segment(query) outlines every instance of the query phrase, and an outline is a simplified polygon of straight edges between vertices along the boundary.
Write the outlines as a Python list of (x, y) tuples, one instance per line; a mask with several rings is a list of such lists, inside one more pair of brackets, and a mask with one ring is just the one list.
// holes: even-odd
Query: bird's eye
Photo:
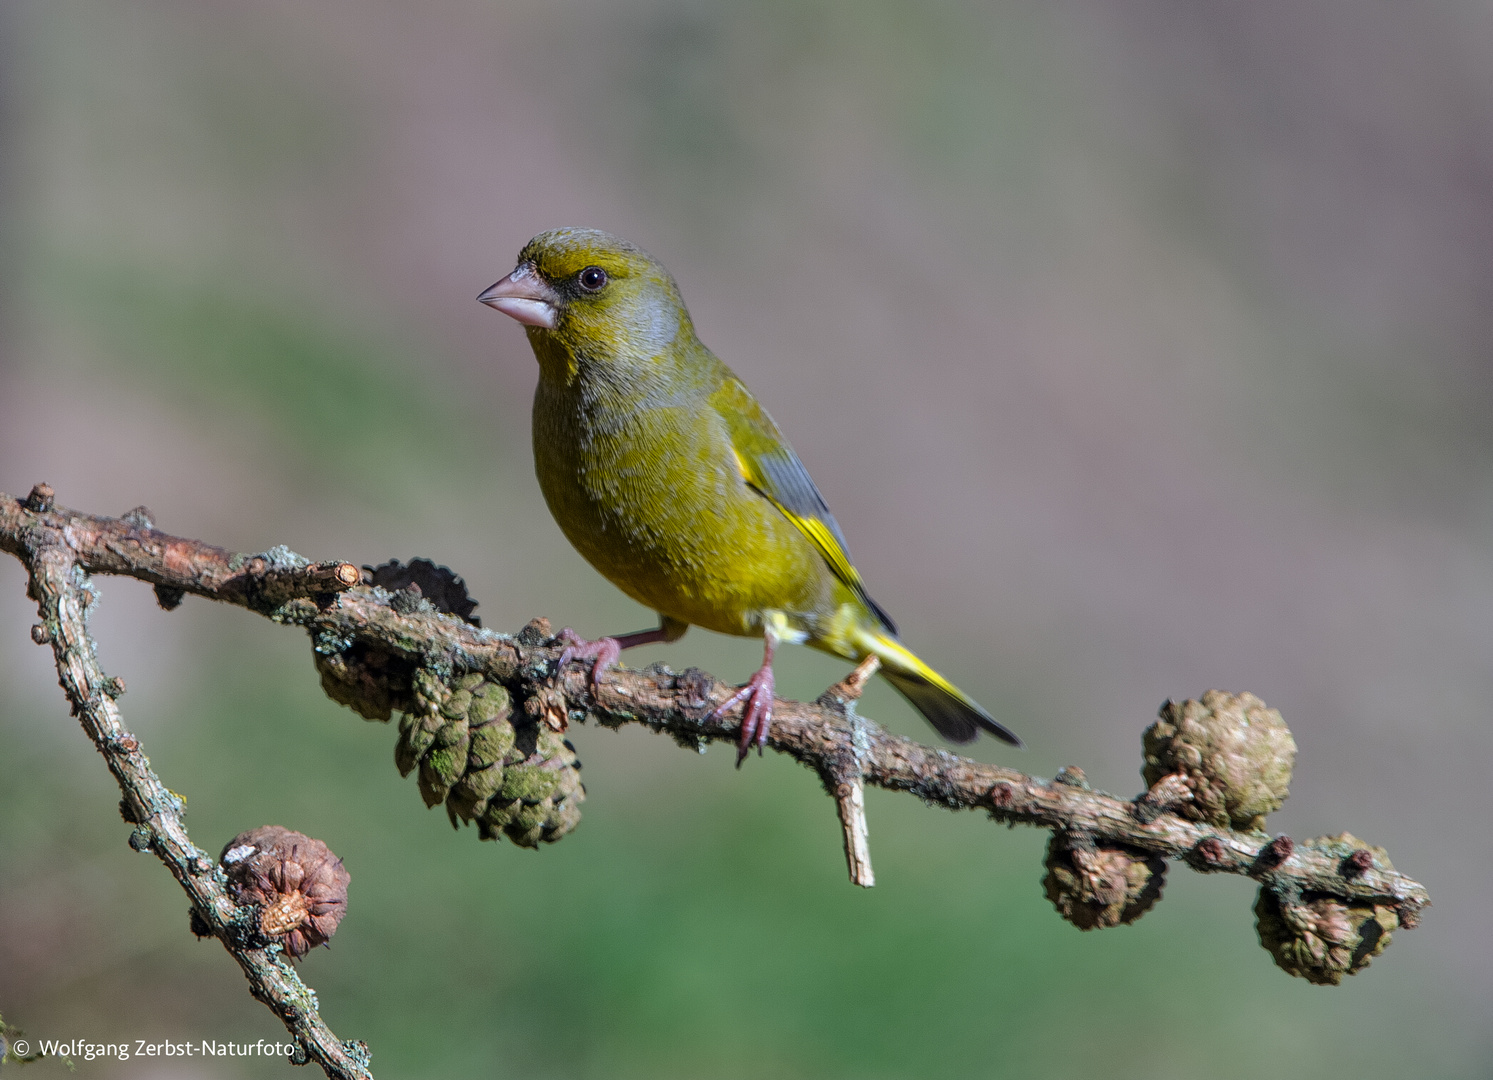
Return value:
[(608, 276), (602, 268), (595, 266), (591, 266), (582, 270), (578, 276), (578, 281), (581, 287), (590, 292), (597, 292), (607, 284)]

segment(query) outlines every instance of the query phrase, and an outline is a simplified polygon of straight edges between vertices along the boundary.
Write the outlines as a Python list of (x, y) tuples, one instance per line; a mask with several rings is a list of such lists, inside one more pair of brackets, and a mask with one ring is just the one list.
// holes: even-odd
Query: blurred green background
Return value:
[[(1299, 838), (1352, 829), (1429, 886), (1436, 906), (1364, 974), (1328, 989), (1287, 978), (1255, 942), (1249, 883), (1174, 871), (1163, 902), (1136, 926), (1080, 935), (1041, 896), (1041, 836), (869, 793), (875, 890), (847, 885), (834, 814), (812, 777), (785, 761), (692, 756), (642, 731), (575, 730), (590, 792), (579, 831), (538, 854), (454, 832), (391, 767), (393, 735), (323, 698), (300, 634), (202, 601), (165, 614), (139, 583), (106, 579), (95, 629), (106, 669), (129, 682), (122, 708), (207, 849), (256, 824), (280, 823), (325, 839), (352, 871), (351, 909), (332, 947), (301, 965), (339, 1035), (368, 1040), (380, 1077), (1481, 1077), (1493, 1072), (1493, 843), (1485, 823), (1493, 774), (1493, 366), (1493, 7), (1364, 5), (1350, 0), (937, 2), (322, 0), (11, 0), (0, 8), (0, 489), (19, 495), (45, 478), (65, 505), (114, 514), (144, 502), (162, 528), (250, 552), (283, 542), (314, 558), (434, 557), (467, 577), (487, 626), (512, 630), (539, 613), (593, 635), (650, 623), (568, 549), (536, 492), (527, 439), (534, 364), (519, 329), (472, 300), (543, 227), (599, 225), (638, 241), (675, 271), (702, 334), (773, 410), (835, 508), (865, 574), (910, 641), (1030, 742), (1024, 755), (983, 742), (974, 753), (1047, 776), (1069, 762), (1124, 796), (1139, 789), (1140, 735), (1161, 699), (1248, 688), (1282, 710), (1301, 746), (1293, 797), (1270, 825)], [(130, 852), (111, 780), (62, 704), (16, 562), (0, 561), (0, 1013), (36, 1038), (246, 1040), (284, 1036), (218, 945), (188, 935), (185, 899), (156, 861)], [(77, 1063), (89, 1077), (281, 1077), (290, 1065), (255, 1061)], [(699, 633), (643, 655), (743, 679), (759, 646)], [(777, 665), (783, 694), (813, 697), (844, 665), (793, 649)], [(864, 710), (897, 731), (933, 738), (897, 698), (878, 688)]]

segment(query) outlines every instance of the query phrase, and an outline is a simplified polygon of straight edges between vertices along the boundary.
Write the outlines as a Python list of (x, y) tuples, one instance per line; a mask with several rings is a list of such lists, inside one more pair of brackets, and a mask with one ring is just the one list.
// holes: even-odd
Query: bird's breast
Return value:
[(544, 496), (559, 526), (583, 557), (631, 597), (666, 615), (721, 632), (749, 635), (760, 631), (763, 613), (772, 609), (807, 615), (830, 604), (832, 586), (825, 563), (805, 537), (741, 477), (725, 424), (701, 395), (637, 391), (600, 381), (558, 387), (542, 379), (534, 402), (533, 431), (536, 472)]

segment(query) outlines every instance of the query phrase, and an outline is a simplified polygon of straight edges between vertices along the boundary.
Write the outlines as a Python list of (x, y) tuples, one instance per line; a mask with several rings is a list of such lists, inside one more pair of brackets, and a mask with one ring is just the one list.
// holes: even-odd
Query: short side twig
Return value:
[[(829, 770), (822, 773), (825, 785), (835, 799), (842, 830), (848, 872), (852, 883), (867, 888), (874, 887), (875, 877), (870, 858), (868, 825), (865, 806), (862, 753), (866, 749), (865, 728), (855, 727), (850, 752), (836, 755)], [(856, 721), (855, 706), (867, 683), (880, 667), (880, 659), (873, 654), (868, 656), (841, 682), (829, 688), (818, 701), (821, 706), (836, 709), (843, 715)]]
[(864, 782), (858, 779), (838, 786), (835, 795), (838, 811), (842, 825), (845, 852), (850, 878), (853, 884), (868, 888), (875, 885), (875, 877), (870, 858), (868, 828), (865, 812), (864, 791)]

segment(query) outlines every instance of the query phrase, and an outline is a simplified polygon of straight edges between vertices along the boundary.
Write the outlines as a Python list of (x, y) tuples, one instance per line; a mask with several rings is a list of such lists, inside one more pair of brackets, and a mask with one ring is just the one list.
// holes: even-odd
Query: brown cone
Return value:
[(312, 948), (327, 943), (345, 914), (350, 875), (340, 860), (322, 842), (281, 826), (264, 826), (239, 834), (226, 845), (220, 858), (232, 894), (239, 904), (258, 907), (258, 929), (266, 938), (281, 941), (287, 953), (299, 959)]

